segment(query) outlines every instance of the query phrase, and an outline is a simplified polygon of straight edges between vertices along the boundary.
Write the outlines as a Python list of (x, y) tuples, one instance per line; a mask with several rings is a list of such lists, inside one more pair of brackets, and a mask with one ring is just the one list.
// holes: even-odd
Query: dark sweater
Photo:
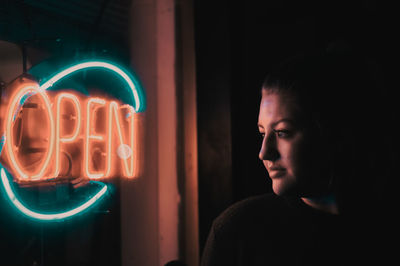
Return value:
[(213, 223), (202, 258), (202, 266), (221, 265), (349, 265), (361, 265), (366, 262), (371, 266), (374, 260), (382, 261), (380, 256), (373, 253), (377, 250), (371, 244), (377, 241), (363, 225), (353, 222), (338, 215), (334, 215), (313, 209), (299, 199), (285, 198), (272, 194), (268, 194), (247, 199), (233, 205), (220, 215)]

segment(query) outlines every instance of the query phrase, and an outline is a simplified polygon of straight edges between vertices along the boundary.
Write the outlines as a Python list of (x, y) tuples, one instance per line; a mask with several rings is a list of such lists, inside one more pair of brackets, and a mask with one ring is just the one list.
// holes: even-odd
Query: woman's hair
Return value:
[(382, 171), (382, 165), (386, 151), (382, 149), (381, 139), (378, 139), (382, 123), (386, 123), (385, 118), (383, 88), (379, 88), (380, 81), (377, 77), (377, 69), (364, 58), (349, 51), (325, 51), (316, 53), (299, 55), (286, 61), (275, 70), (268, 74), (261, 89), (295, 98), (309, 127), (315, 130), (327, 145), (330, 169), (328, 175), (332, 176), (333, 180), (332, 188), (337, 196), (342, 212), (352, 213), (365, 211), (360, 206), (370, 207), (377, 202), (375, 197), (374, 202), (367, 202), (367, 199), (385, 191), (381, 185), (386, 183), (385, 175)]

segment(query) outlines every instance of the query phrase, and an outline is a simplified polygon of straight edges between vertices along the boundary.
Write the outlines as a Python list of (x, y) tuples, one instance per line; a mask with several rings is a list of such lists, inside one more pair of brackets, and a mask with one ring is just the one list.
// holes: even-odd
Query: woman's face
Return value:
[(300, 117), (301, 110), (298, 106), (294, 97), (290, 97), (290, 95), (273, 92), (263, 89), (260, 107), (258, 123), (259, 130), (263, 137), (263, 139), (259, 156), (267, 170), (272, 182), (272, 187), (275, 194), (280, 195), (289, 195), (306, 196), (311, 194), (318, 190), (322, 185), (320, 173), (321, 160), (324, 156), (315, 149), (314, 140), (309, 131)]

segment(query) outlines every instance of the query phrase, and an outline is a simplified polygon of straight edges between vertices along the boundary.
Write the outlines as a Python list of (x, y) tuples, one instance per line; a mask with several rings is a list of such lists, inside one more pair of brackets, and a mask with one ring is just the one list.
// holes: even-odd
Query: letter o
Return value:
[[(50, 100), (44, 91), (40, 90), (38, 86), (27, 86), (16, 92), (16, 93), (12, 98), (11, 104), (7, 107), (6, 124), (6, 142), (8, 155), (11, 162), (11, 166), (13, 166), (19, 175), (17, 178), (22, 179), (37, 180), (42, 178), (49, 163), (53, 152), (55, 137), (55, 131), (54, 120), (52, 112)], [(34, 92), (41, 96), (44, 101), (47, 112), (50, 125), (50, 134), (49, 147), (46, 158), (41, 168), (37, 174), (29, 175), (22, 170), (15, 156), (12, 146), (12, 126), (14, 118), (13, 119), (15, 109), (21, 98), (29, 92)]]

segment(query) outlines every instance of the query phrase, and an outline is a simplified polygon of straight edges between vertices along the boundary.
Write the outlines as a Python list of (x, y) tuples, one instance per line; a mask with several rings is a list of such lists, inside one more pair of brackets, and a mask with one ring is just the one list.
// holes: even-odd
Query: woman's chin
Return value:
[(272, 182), (272, 189), (274, 193), (275, 194), (279, 196), (286, 196), (294, 194), (296, 194), (295, 191), (295, 182), (289, 182), (291, 181), (284, 178), (279, 178), (281, 179), (273, 179)]

